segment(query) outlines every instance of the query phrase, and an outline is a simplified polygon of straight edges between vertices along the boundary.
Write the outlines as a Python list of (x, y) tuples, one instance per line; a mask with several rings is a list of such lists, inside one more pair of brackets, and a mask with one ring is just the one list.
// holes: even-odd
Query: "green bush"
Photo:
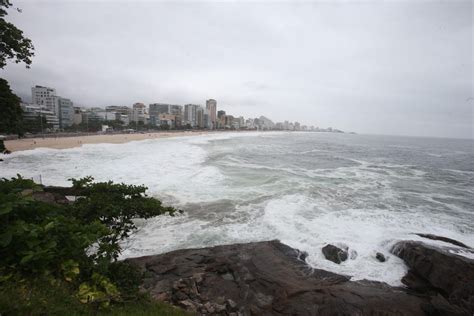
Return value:
[(52, 284), (60, 282), (68, 285), (70, 289), (75, 289), (75, 300), (105, 309), (110, 303), (136, 300), (139, 296), (138, 292), (141, 276), (137, 270), (126, 263), (116, 261), (121, 251), (120, 242), (126, 238), (137, 228), (132, 220), (139, 218), (148, 218), (166, 213), (172, 215), (176, 212), (172, 207), (164, 207), (159, 200), (146, 196), (146, 187), (121, 184), (110, 182), (94, 183), (92, 178), (72, 179), (74, 189), (80, 196), (73, 204), (46, 203), (34, 198), (44, 189), (32, 181), (19, 176), (16, 178), (0, 180), (0, 289), (6, 284), (28, 282), (33, 283), (42, 278)]

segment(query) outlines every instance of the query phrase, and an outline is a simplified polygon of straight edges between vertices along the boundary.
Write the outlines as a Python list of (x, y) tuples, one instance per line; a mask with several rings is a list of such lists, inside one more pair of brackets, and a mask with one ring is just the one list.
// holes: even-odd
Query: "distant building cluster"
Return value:
[(64, 130), (75, 126), (87, 124), (94, 122), (103, 124), (103, 130), (106, 131), (111, 122), (119, 123), (124, 127), (134, 129), (143, 126), (150, 128), (169, 129), (248, 130), (316, 131), (342, 132), (331, 128), (323, 129), (312, 126), (302, 125), (298, 122), (291, 122), (287, 121), (275, 123), (267, 117), (251, 118), (246, 119), (242, 116), (233, 116), (222, 110), (217, 111), (217, 101), (213, 99), (206, 100), (205, 105), (193, 104), (180, 105), (163, 103), (152, 103), (147, 106), (142, 103), (136, 103), (131, 106), (119, 106), (93, 107), (89, 108), (75, 106), (70, 99), (58, 96), (55, 89), (38, 85), (31, 88), (32, 96), (32, 103), (21, 103), (25, 120), (33, 120), (42, 117), (53, 131)]

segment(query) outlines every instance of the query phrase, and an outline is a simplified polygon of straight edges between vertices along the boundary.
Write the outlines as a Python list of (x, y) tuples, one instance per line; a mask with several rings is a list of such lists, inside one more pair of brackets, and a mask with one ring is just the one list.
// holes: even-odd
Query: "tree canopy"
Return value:
[[(23, 32), (12, 24), (6, 21), (5, 18), (8, 13), (6, 10), (12, 6), (10, 0), (0, 0), (0, 70), (6, 66), (8, 60), (12, 59), (16, 63), (25, 62), (27, 69), (31, 63), (31, 59), (34, 55), (34, 48), (30, 39), (23, 36)], [(5, 79), (0, 78), (0, 133), (23, 135), (23, 112), (20, 106), (20, 98), (13, 93), (8, 83)]]
[(5, 16), (8, 14), (7, 9), (13, 5), (9, 0), (0, 0), (0, 68), (4, 68), (6, 65), (8, 60), (11, 59), (16, 63), (24, 62), (28, 68), (32, 61), (31, 59), (34, 55), (34, 47), (31, 40), (27, 38), (23, 35), (23, 32), (11, 23), (5, 20)]
[(13, 93), (8, 83), (5, 79), (0, 78), (0, 133), (11, 134), (16, 134), (23, 135), (23, 120), (22, 116), (23, 112), (20, 106), (20, 98)]

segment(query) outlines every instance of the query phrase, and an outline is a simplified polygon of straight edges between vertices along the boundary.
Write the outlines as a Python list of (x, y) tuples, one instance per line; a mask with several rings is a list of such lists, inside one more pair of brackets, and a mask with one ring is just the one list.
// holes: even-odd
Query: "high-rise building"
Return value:
[(73, 125), (78, 125), (82, 123), (82, 112), (83, 112), (81, 108), (79, 107), (74, 107)]
[(150, 117), (158, 117), (160, 113), (161, 114), (169, 114), (170, 112), (170, 105), (168, 104), (159, 103), (149, 104), (149, 113)]
[(226, 112), (222, 110), (217, 112), (217, 121), (216, 128), (220, 129), (224, 129), (225, 127)]
[(113, 105), (111, 106), (107, 106), (105, 109), (105, 118), (103, 118), (107, 121), (121, 121), (124, 125), (128, 125), (130, 121), (130, 118), (132, 114), (131, 108), (130, 108), (126, 106), (117, 106)]
[(216, 100), (212, 99), (210, 99), (206, 101), (206, 109), (208, 110), (211, 124), (211, 127), (209, 128), (216, 128), (217, 126), (217, 118), (216, 114), (217, 104)]
[(73, 103), (70, 99), (59, 97), (57, 97), (56, 108), (54, 112), (55, 112), (59, 120), (60, 129), (61, 128), (63, 128), (71, 126), (74, 124), (74, 110)]
[(199, 107), (199, 105), (191, 104), (186, 104), (184, 107), (184, 111), (183, 124), (187, 125), (188, 124), (192, 127), (196, 127), (197, 125), (197, 110)]
[(225, 118), (225, 128), (228, 129), (232, 128), (233, 127), (234, 117), (231, 115), (226, 115)]
[(135, 103), (133, 105), (131, 117), (131, 121), (136, 123), (143, 122), (143, 124), (146, 124), (147, 122), (147, 113), (145, 104), (141, 103)]
[(55, 113), (56, 113), (57, 105), (57, 101), (56, 90), (52, 88), (35, 85), (37, 86), (31, 88), (32, 94), (32, 103)]
[(182, 106), (178, 105), (175, 105), (160, 103), (149, 104), (149, 112), (150, 120), (152, 124), (159, 125), (159, 120), (160, 122), (159, 115), (162, 114), (169, 114), (176, 115), (176, 119), (175, 124), (178, 127), (182, 125), (182, 117), (183, 115)]
[(204, 128), (205, 127), (204, 122), (204, 110), (200, 105), (196, 110), (196, 127), (200, 128)]

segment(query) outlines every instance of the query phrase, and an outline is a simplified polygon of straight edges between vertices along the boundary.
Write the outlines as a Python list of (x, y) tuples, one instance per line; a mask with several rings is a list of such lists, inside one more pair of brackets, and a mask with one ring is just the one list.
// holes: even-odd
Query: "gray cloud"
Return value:
[(29, 96), (30, 86), (37, 84), (55, 87), (60, 94), (70, 98), (77, 104), (88, 106), (129, 105), (138, 102), (204, 103), (207, 98), (217, 98), (218, 108), (237, 115), (252, 116), (265, 115), (275, 120), (297, 120), (305, 124), (336, 127), (363, 133), (395, 134), (473, 138), (474, 119), (473, 82), (473, 33), (471, 1), (413, 2), (287, 2), (186, 2), (44, 1), (14, 1), (24, 12), (20, 14), (11, 10), (9, 19), (23, 29), (34, 42), (36, 53), (31, 70), (18, 65), (9, 65), (0, 76), (9, 80), (15, 91), (22, 96)]

